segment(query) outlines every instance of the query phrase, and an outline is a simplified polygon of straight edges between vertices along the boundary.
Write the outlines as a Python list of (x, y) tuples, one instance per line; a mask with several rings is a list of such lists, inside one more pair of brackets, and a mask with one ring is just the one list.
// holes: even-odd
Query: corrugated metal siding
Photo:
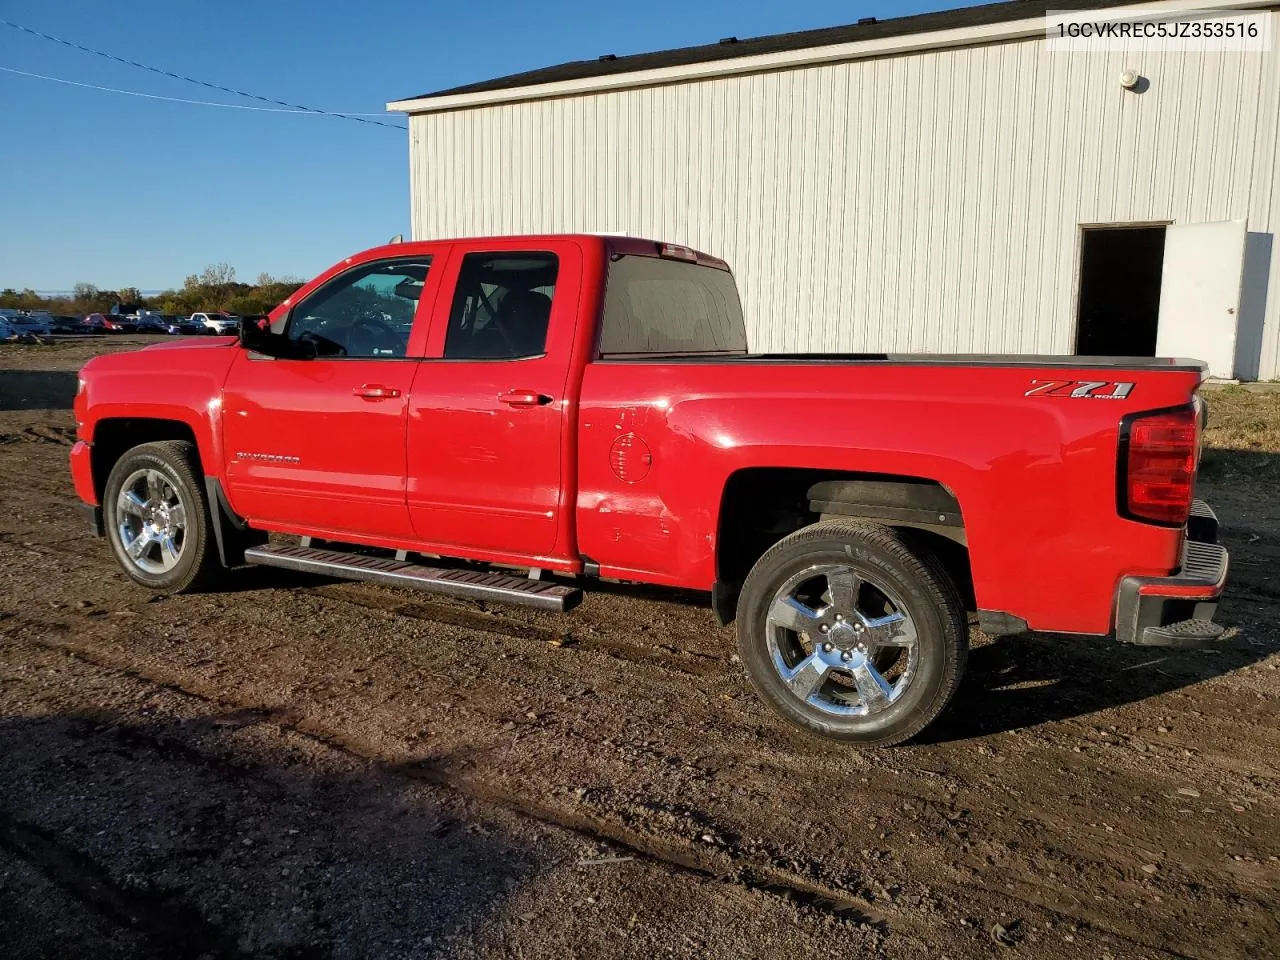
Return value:
[[(1080, 224), (1248, 219), (1251, 231), (1278, 232), (1277, 146), (1280, 80), (1276, 54), (1052, 55), (1035, 39), (768, 73), (412, 116), (410, 154), (415, 238), (550, 231), (617, 231), (689, 244), (729, 260), (740, 282), (754, 350), (1071, 352), (1074, 346)], [(1280, 376), (1280, 252), (1273, 249), (1265, 330), (1257, 372), (1265, 378)], [(1122, 90), (1117, 77), (1126, 66), (1138, 69), (1152, 84), (1142, 95)]]

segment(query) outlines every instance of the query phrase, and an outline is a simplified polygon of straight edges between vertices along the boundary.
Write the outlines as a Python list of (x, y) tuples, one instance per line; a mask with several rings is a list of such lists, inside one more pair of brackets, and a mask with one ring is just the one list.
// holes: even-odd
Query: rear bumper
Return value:
[(1213, 621), (1219, 599), (1224, 589), (1229, 563), (1227, 551), (1217, 543), (1218, 519), (1206, 502), (1196, 500), (1183, 545), (1182, 561), (1178, 574), (1166, 577), (1124, 577), (1117, 592), (1116, 637), (1122, 642), (1146, 646), (1193, 648), (1210, 646), (1221, 637), (1225, 629)]

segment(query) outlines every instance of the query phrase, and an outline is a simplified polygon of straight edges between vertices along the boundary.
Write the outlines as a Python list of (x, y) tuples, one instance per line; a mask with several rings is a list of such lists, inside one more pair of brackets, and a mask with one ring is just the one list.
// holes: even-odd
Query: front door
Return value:
[(433, 330), (434, 352), (420, 366), (411, 397), (408, 416), (408, 505), (417, 538), (431, 544), (494, 555), (547, 556), (554, 550), (561, 516), (563, 433), (567, 408), (565, 395), (577, 302), (578, 253), (566, 247), (557, 252), (516, 250), (465, 254), (460, 260), (442, 345)]
[(373, 261), (341, 273), (296, 303), (285, 324), (286, 357), (268, 357), (244, 350), (235, 360), (224, 389), (223, 432), (226, 469), (224, 483), (235, 510), (250, 519), (275, 528), (326, 531), (359, 537), (412, 538), (406, 502), (405, 431), (407, 404), (418, 360), (405, 357), (430, 265), (429, 255)]

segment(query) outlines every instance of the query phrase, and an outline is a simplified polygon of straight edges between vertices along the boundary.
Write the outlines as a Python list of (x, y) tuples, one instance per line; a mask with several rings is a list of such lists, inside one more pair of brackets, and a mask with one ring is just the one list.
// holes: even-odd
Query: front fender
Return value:
[(221, 477), (224, 460), (221, 444), (222, 389), (233, 352), (179, 347), (161, 351), (142, 351), (94, 358), (80, 373), (81, 386), (74, 406), (80, 438), (93, 444), (103, 422), (119, 420), (152, 420), (182, 423), (194, 437), (205, 475)]

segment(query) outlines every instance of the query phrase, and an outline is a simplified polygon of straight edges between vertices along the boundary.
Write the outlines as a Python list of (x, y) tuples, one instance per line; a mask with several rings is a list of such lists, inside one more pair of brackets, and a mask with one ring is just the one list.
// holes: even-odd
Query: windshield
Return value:
[(646, 256), (621, 256), (609, 265), (600, 346), (600, 357), (642, 354), (745, 354), (747, 347), (744, 322), (738, 292), (731, 272), (701, 264)]

